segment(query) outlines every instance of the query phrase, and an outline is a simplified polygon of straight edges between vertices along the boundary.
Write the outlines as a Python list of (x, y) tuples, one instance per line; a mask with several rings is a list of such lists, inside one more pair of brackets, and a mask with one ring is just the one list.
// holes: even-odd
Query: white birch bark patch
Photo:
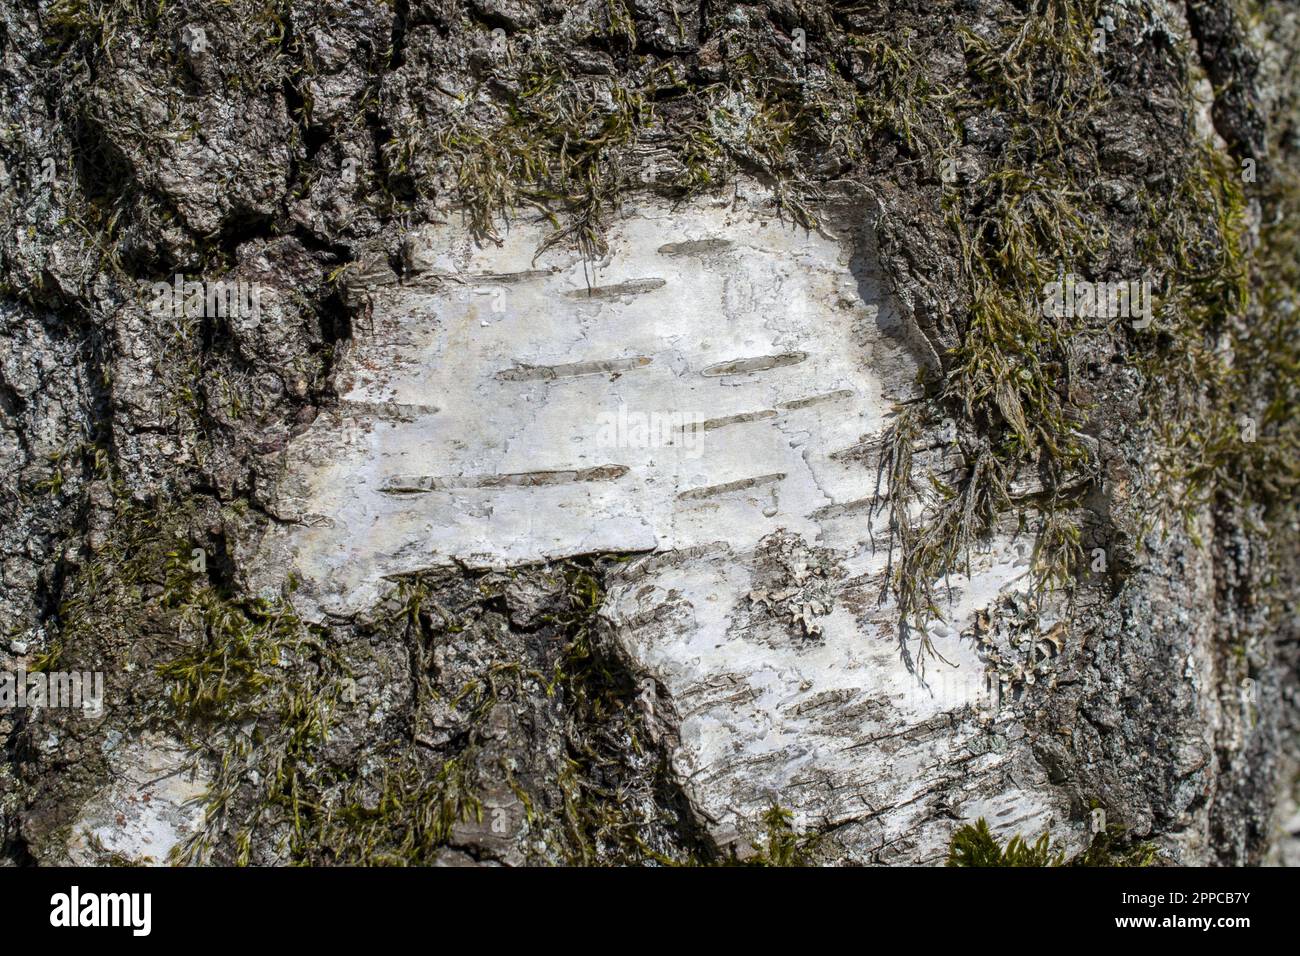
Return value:
[[(647, 552), (614, 576), (604, 611), (628, 657), (670, 703), (675, 768), (706, 824), (724, 841), (773, 802), (792, 807), (803, 825), (839, 825), (862, 850), (926, 859), (946, 844), (954, 812), (1004, 760), (976, 711), (992, 700), (974, 644), (957, 637), (973, 616), (1027, 570), (1006, 541), (973, 560), (973, 579), (952, 578), (947, 621), (932, 632), (950, 664), (930, 662), (926, 687), (900, 654), (896, 607), (882, 597), (889, 533), (872, 452), (897, 402), (916, 395), (917, 361), (877, 268), (866, 214), (808, 233), (742, 202), (666, 206), (653, 201), (626, 210), (610, 229), (608, 257), (594, 264), (560, 251), (533, 257), (546, 234), (545, 224), (514, 226), (501, 247), (475, 245), (458, 222), (427, 228), (409, 239), (407, 281), (373, 290), (373, 313), (337, 366), (341, 400), (288, 447), (289, 466), (270, 507), (286, 521), (269, 532), (259, 564), (268, 588), (292, 569), (304, 582), (294, 598), (307, 616), (352, 614), (375, 604), (392, 576), (450, 563), (499, 567), (598, 552)], [(1026, 791), (994, 823), (1031, 830), (1045, 823), (1046, 803)]]

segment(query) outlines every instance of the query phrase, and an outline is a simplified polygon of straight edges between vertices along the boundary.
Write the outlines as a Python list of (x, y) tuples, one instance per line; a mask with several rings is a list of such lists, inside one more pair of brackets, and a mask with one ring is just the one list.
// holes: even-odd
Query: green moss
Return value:
[[(626, 180), (627, 150), (652, 114), (648, 99), (660, 77), (654, 74), (644, 86), (632, 87), (576, 79), (560, 61), (539, 52), (531, 57), (516, 86), (494, 119), (486, 120), (462, 112), (431, 133), (432, 155), (427, 154), (429, 131), (417, 125), (396, 132), (385, 148), (388, 167), (397, 176), (408, 172), (418, 161), (423, 168), (433, 160), (454, 175), (455, 195), (466, 211), (472, 230), (483, 236), (499, 240), (496, 223), (524, 205), (544, 211), (557, 226), (548, 244), (570, 241), (594, 256), (603, 249), (604, 222)], [(421, 177), (416, 184), (420, 194), (438, 196), (433, 181)]]
[(761, 818), (764, 834), (764, 838), (755, 856), (746, 861), (747, 866), (798, 867), (812, 865), (813, 855), (820, 841), (820, 834), (801, 835), (794, 829), (792, 812), (775, 804)]
[(247, 863), (251, 832), (262, 826), (287, 828), (290, 853), (310, 837), (318, 789), (312, 779), (319, 750), (329, 736), (332, 714), (341, 699), (347, 668), (325, 643), (323, 632), (302, 622), (284, 597), (272, 600), (223, 595), (190, 565), (188, 548), (169, 551), (161, 607), (174, 613), (179, 639), (155, 668), (169, 689), (172, 721), (196, 753), (217, 768), (207, 795), (204, 828), (177, 853), (178, 861), (203, 862), (226, 831), (236, 831), (237, 863)]
[[(562, 642), (556, 666), (549, 676), (514, 660), (490, 660), (446, 702), (464, 718), (465, 728), (436, 753), (419, 743), (420, 727), (368, 750), (364, 765), (338, 766), (322, 760), (341, 683), (342, 665), (279, 603), (217, 602), (182, 564), (172, 568), (167, 603), (203, 623), (185, 649), (158, 669), (174, 685), (173, 702), (180, 724), (218, 769), (207, 799), (206, 826), (177, 858), (186, 861), (206, 860), (217, 847), (233, 846), (233, 863), (249, 863), (253, 846), (274, 842), (285, 860), (301, 864), (428, 865), (448, 845), (457, 822), (482, 823), (482, 788), (498, 774), (521, 802), (530, 828), (561, 857), (575, 863), (672, 864), (696, 861), (695, 851), (666, 840), (663, 809), (655, 804), (648, 813), (628, 800), (629, 788), (671, 789), (662, 763), (631, 770), (628, 758), (646, 764), (633, 683), (597, 640), (596, 613), (603, 602), (602, 567), (616, 556), (568, 562), (556, 570), (562, 601), (545, 623)], [(546, 687), (562, 714), (568, 750), (558, 778), (559, 804), (550, 791), (536, 793), (504, 761), (498, 768), (480, 745), (494, 703), (522, 697), (537, 686)], [(415, 672), (424, 673), (421, 654), (440, 636), (457, 634), (502, 596), (482, 578), (468, 608), (441, 608), (434, 594), (448, 584), (418, 574), (397, 583), (382, 629), (387, 638), (402, 636), (415, 658)]]
[[(590, 256), (603, 255), (605, 225), (627, 191), (645, 186), (645, 166), (666, 151), (669, 155), (650, 185), (661, 192), (687, 195), (725, 183), (740, 165), (770, 182), (779, 204), (806, 226), (814, 222), (808, 199), (819, 192), (806, 172), (808, 152), (830, 148), (852, 163), (863, 156), (864, 129), (850, 121), (854, 113), (852, 86), (843, 80), (833, 95), (807, 90), (797, 82), (777, 78), (762, 66), (770, 51), (733, 51), (726, 79), (701, 85), (685, 80), (678, 64), (646, 62), (619, 79), (574, 75), (564, 63), (534, 46), (517, 70), (504, 68), (490, 85), (489, 108), (478, 90), (467, 92), (458, 105), (433, 118), (407, 116), (385, 147), (386, 166), (393, 180), (411, 179), (416, 196), (426, 200), (453, 197), (478, 235), (499, 241), (498, 224), (526, 207), (551, 218), (556, 230), (545, 245), (570, 244)], [(610, 32), (631, 41), (635, 34), (622, 0), (610, 0)]]
[[(180, 633), (198, 638), (185, 644), (179, 653), (158, 665), (157, 672), (171, 687), (171, 703), (184, 719), (235, 722), (247, 718), (262, 692), (282, 682), (281, 671), (308, 652), (321, 652), (322, 646), (285, 601), (225, 598), (208, 584), (199, 584), (170, 568), (163, 606), (176, 609)], [(171, 552), (169, 559), (189, 562), (189, 553)], [(179, 588), (174, 587), (178, 579), (185, 581)]]
[[(1033, 564), (1038, 589), (1073, 585), (1082, 557), (1076, 488), (1098, 467), (1081, 434), (1098, 411), (1073, 386), (1076, 349), (1083, 338), (1113, 343), (1144, 376), (1147, 424), (1157, 437), (1156, 460), (1143, 495), (1163, 507), (1143, 509), (1146, 525), (1123, 529), (1135, 539), (1179, 514), (1188, 522), (1210, 500), (1273, 507), (1292, 494), (1300, 476), (1296, 293), (1295, 176), (1284, 172), (1263, 199), (1264, 228), (1259, 249), (1250, 253), (1246, 233), (1246, 197), (1237, 162), (1197, 140), (1190, 125), (1183, 131), (1188, 151), (1168, 154), (1175, 187), (1162, 182), (1141, 198), (1136, 251), (1142, 270), (1155, 278), (1156, 329), (1144, 333), (1087, 319), (1046, 318), (1039, 307), (1045, 283), (1068, 271), (1085, 274), (1113, 248), (1113, 239), (1086, 197), (1087, 186), (1102, 176), (1088, 121), (1108, 104), (1102, 57), (1091, 51), (1097, 3), (1054, 0), (1006, 21), (1000, 34), (962, 32), (970, 81), (941, 100), (926, 96), (918, 65), (881, 42), (868, 45), (879, 68), (872, 93), (860, 97), (859, 113), (938, 166), (954, 133), (950, 114), (994, 108), (1011, 136), (978, 179), (945, 191), (944, 208), (961, 252), (967, 316), (948, 370), (927, 401), (900, 409), (884, 441), (883, 471), (896, 555), (890, 565), (906, 634), (940, 613), (931, 587), (950, 571), (966, 569), (969, 546), (1024, 503), (1013, 501), (1006, 490), (1016, 473), (1031, 471), (1044, 479)], [(965, 470), (955, 483), (915, 481), (911, 447), (947, 415), (959, 421)], [(1242, 440), (1249, 427), (1259, 431), (1255, 441)]]
[(1069, 861), (1068, 865), (1082, 867), (1149, 867), (1157, 864), (1159, 857), (1157, 846), (1149, 842), (1134, 842), (1127, 838), (1125, 830), (1121, 827), (1112, 825), (1092, 838), (1088, 847)]
[(315, 814), (310, 828), (294, 846), (295, 854), (301, 862), (375, 866), (429, 865), (448, 842), (453, 828), (460, 821), (482, 822), (482, 804), (478, 797), (472, 755), (467, 752), (448, 760), (432, 770), (412, 752), (390, 751), (385, 757), (377, 798), (369, 781), (353, 780), (344, 785), (341, 796)]
[(629, 51), (636, 43), (636, 30), (635, 21), (630, 10), (624, 0), (605, 0), (605, 9), (607, 25), (605, 35), (614, 38), (620, 39)]
[(915, 155), (947, 155), (960, 136), (951, 110), (959, 91), (945, 89), (931, 82), (927, 76), (924, 64), (912, 48), (911, 38), (893, 35), (847, 36), (853, 49), (862, 51), (866, 56), (863, 86), (870, 92), (856, 94), (852, 100), (857, 124), (848, 124), (856, 132), (857, 140), (847, 145), (846, 154), (851, 158), (861, 158), (868, 140), (883, 133), (889, 133)]
[(177, 854), (179, 859), (203, 860), (229, 821), (230, 800), (248, 780), (259, 776), (265, 785), (265, 805), (280, 806), (296, 824), (306, 758), (327, 736), (341, 666), (320, 640), (319, 632), (300, 621), (284, 599), (264, 600), (225, 593), (194, 560), (194, 527), (209, 527), (214, 517), (196, 500), (133, 501), (102, 448), (87, 446), (79, 456), (88, 478), (104, 485), (113, 499), (113, 513), (90, 556), (69, 576), (55, 620), (57, 635), (35, 664), (51, 668), (70, 654), (99, 661), (110, 674), (134, 673), (132, 695), (145, 703), (130, 716), (166, 726), (188, 741), (195, 755), (216, 766), (215, 780), (207, 798), (205, 829)]
[[(959, 30), (968, 68), (966, 83), (940, 90), (931, 84), (904, 37), (855, 37), (852, 44), (867, 55), (867, 80), (856, 97), (857, 116), (872, 136), (891, 135), (928, 170), (955, 172), (954, 147), (961, 141), (960, 118), (993, 112), (1010, 134), (978, 178), (956, 186), (944, 175), (941, 208), (957, 244), (964, 288), (959, 346), (947, 356), (947, 370), (924, 401), (899, 408), (882, 444), (882, 467), (891, 532), (890, 579), (906, 635), (919, 634), (922, 662), (933, 650), (923, 632), (926, 621), (941, 614), (932, 587), (949, 573), (968, 569), (969, 549), (1015, 507), (1007, 489), (1018, 472), (1033, 469), (1045, 479), (1044, 512), (1032, 563), (1040, 588), (1070, 583), (1079, 561), (1079, 528), (1068, 512), (1065, 488), (1093, 463), (1079, 432), (1091, 409), (1069, 385), (1072, 341), (1087, 329), (1086, 320), (1046, 319), (1040, 313), (1044, 284), (1064, 272), (1078, 270), (1100, 251), (1104, 238), (1086, 204), (1086, 185), (1096, 174), (1096, 150), (1085, 134), (1089, 118), (1107, 103), (1100, 59), (1091, 52), (1097, 4), (1088, 0), (1048, 0), (1031, 11), (1006, 18), (997, 31)], [(945, 417), (957, 421), (964, 467), (955, 482), (915, 478), (912, 448)]]
[(1052, 845), (1049, 835), (1045, 833), (1031, 844), (1018, 835), (1013, 836), (1004, 847), (991, 833), (985, 819), (981, 818), (974, 824), (961, 827), (953, 834), (946, 865), (954, 867), (1053, 867), (1070, 866), (1093, 867), (1143, 867), (1153, 865), (1157, 855), (1156, 847), (1148, 843), (1134, 843), (1126, 840), (1124, 828), (1113, 826), (1095, 835), (1086, 850), (1068, 859), (1063, 852)]
[(1048, 834), (1044, 833), (1031, 845), (1018, 836), (1013, 836), (1004, 848), (991, 833), (985, 820), (981, 817), (975, 824), (962, 827), (954, 835), (949, 849), (948, 866), (963, 867), (1034, 867), (1061, 866), (1064, 862), (1064, 854), (1053, 852)]

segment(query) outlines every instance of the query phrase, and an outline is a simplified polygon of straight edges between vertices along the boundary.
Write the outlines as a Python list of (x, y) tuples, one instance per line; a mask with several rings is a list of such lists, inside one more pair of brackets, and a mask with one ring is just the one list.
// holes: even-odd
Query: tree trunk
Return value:
[(1300, 422), (1298, 8), (1227, 0), (699, 4), (660, 0), (235, 0), (230, 5), (24, 0), (1, 10), (0, 415), (4, 469), (0, 623), (0, 857), (11, 863), (966, 863), (1018, 836), (1047, 841), (1057, 862), (1199, 865), (1296, 862)]

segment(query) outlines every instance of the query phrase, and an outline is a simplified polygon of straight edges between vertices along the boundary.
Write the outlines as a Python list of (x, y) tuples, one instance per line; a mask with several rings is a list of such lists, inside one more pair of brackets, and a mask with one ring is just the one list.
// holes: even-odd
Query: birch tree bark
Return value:
[(1059, 859), (1112, 864), (1292, 864), (1300, 831), (1297, 717), (1297, 200), (1297, 8), (1224, 0), (686, 3), (682, 0), (234, 0), (229, 4), (11, 0), (0, 7), (0, 435), (6, 479), (0, 492), (0, 854), (7, 863), (934, 864), (960, 860), (973, 835), (1048, 837)]

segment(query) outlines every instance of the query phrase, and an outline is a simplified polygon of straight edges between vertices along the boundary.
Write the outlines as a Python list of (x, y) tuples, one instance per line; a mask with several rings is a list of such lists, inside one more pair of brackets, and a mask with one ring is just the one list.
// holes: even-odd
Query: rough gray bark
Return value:
[[(7, 863), (248, 862), (476, 864), (697, 862), (942, 863), (956, 829), (984, 817), (1001, 837), (1049, 832), (1063, 852), (1188, 864), (1295, 862), (1297, 751), (1296, 316), (1297, 89), (1295, 5), (1057, 0), (931, 3), (236, 0), (218, 16), (203, 3), (5, 2), (0, 8), (0, 466), (0, 671), (103, 672), (105, 713), (0, 708), (0, 854)], [(1096, 280), (1155, 279), (1158, 319), (1150, 328), (1086, 316), (1072, 326), (1036, 311), (1043, 284), (1068, 269)], [(615, 407), (700, 414), (701, 458), (597, 438), (591, 415)], [(257, 289), (253, 311), (159, 313), (156, 286), (181, 278)]]

